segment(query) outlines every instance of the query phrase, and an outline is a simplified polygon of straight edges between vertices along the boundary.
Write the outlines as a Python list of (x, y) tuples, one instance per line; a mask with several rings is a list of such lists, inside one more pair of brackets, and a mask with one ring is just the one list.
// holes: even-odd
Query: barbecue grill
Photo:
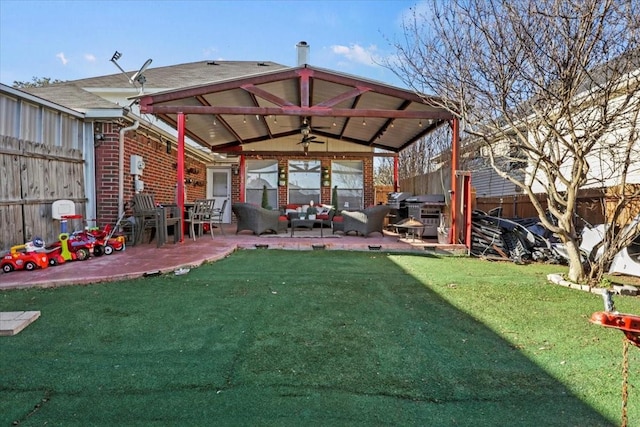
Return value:
[(391, 223), (395, 223), (403, 219), (408, 218), (407, 206), (405, 201), (413, 194), (406, 192), (392, 192), (388, 194), (387, 201), (387, 205), (391, 209), (389, 215)]
[(429, 195), (422, 195), (410, 197), (404, 200), (407, 208), (407, 216), (421, 222), (424, 226), (422, 233), (423, 236), (437, 236), (437, 229), (440, 223), (440, 216), (445, 205), (445, 199), (443, 194), (431, 194)]

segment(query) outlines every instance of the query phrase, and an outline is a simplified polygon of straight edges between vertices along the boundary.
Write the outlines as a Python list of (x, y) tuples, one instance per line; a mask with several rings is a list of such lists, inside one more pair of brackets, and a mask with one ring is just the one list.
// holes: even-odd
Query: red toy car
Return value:
[(102, 254), (111, 255), (114, 251), (122, 251), (125, 247), (125, 240), (124, 236), (113, 236), (113, 229), (110, 224), (101, 229), (97, 228), (90, 229), (84, 233), (86, 233), (96, 239), (93, 255), (96, 256), (101, 256)]
[(47, 254), (35, 251), (45, 245), (41, 238), (35, 238), (34, 240), (25, 244), (11, 247), (10, 253), (5, 255), (0, 262), (0, 267), (5, 274), (17, 270), (24, 270), (31, 271), (37, 268), (47, 268), (49, 264), (49, 259)]
[(48, 263), (53, 266), (64, 263), (68, 261), (83, 261), (88, 259), (93, 252), (96, 239), (90, 236), (64, 233), (59, 234), (59, 241), (54, 243), (43, 251), (48, 255)]

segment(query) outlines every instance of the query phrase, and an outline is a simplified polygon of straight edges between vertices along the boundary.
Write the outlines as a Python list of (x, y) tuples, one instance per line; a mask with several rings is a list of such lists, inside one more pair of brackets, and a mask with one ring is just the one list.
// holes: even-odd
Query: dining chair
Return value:
[(220, 230), (222, 235), (224, 235), (224, 229), (222, 223), (223, 225), (224, 215), (225, 210), (228, 200), (224, 199), (222, 205), (220, 208), (216, 208), (212, 210), (213, 214), (213, 218), (214, 222)]
[(189, 224), (189, 229), (190, 235), (195, 241), (196, 239), (195, 225), (199, 225), (198, 234), (200, 237), (203, 233), (204, 224), (209, 224), (210, 233), (213, 240), (213, 218), (214, 216), (211, 208), (212, 204), (209, 200), (200, 199), (195, 201), (193, 208), (190, 210), (188, 218), (186, 220)]
[(146, 231), (151, 229), (149, 243), (150, 243), (158, 232), (159, 218), (158, 208), (155, 203), (154, 195), (150, 194), (140, 193), (134, 195), (132, 207), (135, 220), (135, 228), (136, 236), (135, 240), (136, 244), (140, 243)]

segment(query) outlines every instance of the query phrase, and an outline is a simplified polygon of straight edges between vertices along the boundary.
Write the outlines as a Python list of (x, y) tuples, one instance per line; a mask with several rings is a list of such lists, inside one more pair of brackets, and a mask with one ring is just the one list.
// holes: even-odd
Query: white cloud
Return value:
[(91, 54), (85, 54), (84, 57), (87, 62), (95, 63), (96, 62), (96, 58), (95, 55)]
[(63, 65), (66, 65), (68, 62), (67, 58), (66, 58), (64, 53), (63, 52), (59, 52), (61, 53), (56, 54), (56, 57), (61, 61)]
[(337, 55), (342, 56), (351, 62), (353, 62), (370, 66), (376, 66), (379, 62), (379, 55), (377, 52), (377, 46), (371, 45), (366, 48), (357, 44), (351, 44), (350, 46), (336, 45), (331, 46), (332, 52)]

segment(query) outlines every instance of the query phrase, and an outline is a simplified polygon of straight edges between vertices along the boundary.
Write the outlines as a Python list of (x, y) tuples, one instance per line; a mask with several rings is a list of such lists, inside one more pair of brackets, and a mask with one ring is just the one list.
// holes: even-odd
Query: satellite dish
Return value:
[[(131, 82), (136, 81), (140, 82), (139, 80), (142, 76), (142, 74), (149, 66), (152, 62), (152, 59), (148, 59), (142, 66), (139, 70), (139, 71), (134, 74), (130, 79)], [(141, 84), (143, 84), (142, 81)]]

